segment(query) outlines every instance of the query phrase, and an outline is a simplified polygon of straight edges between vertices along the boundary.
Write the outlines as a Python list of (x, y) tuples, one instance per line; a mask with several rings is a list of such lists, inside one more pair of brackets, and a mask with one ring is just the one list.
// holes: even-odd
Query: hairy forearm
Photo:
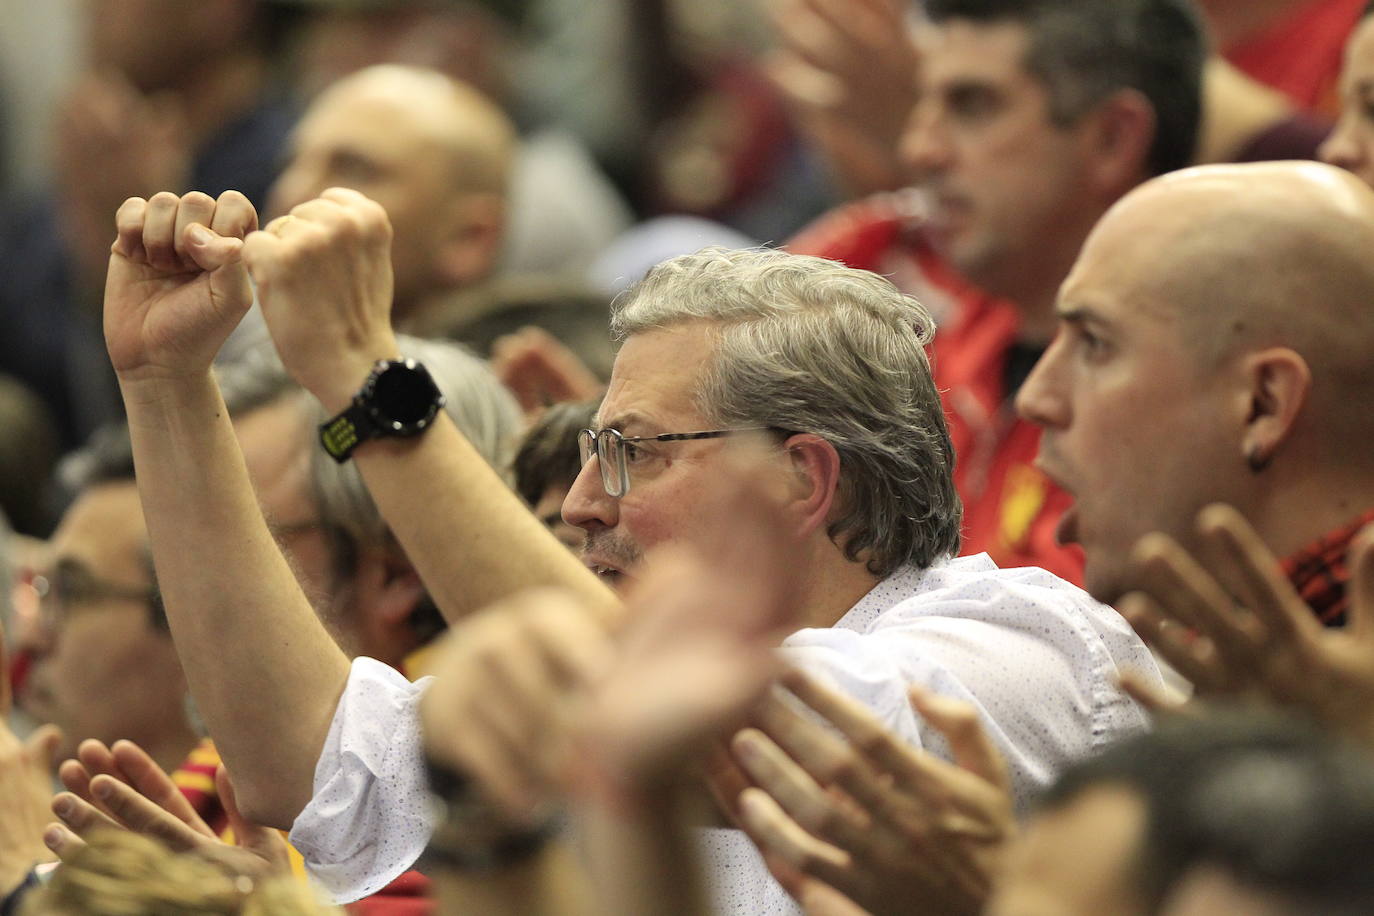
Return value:
[(376, 504), (420, 574), (442, 613), (451, 623), (521, 589), (544, 585), (566, 588), (595, 610), (612, 616), (620, 601), (559, 543), (509, 489), (443, 413), (433, 427), (418, 439), (373, 441), (358, 448), (354, 457)]
[(131, 434), (141, 499), (170, 627), (191, 691), (238, 789), (239, 802), (250, 819), (286, 828), (310, 798), (315, 765), (349, 672), (349, 662), (316, 617), (262, 517), (218, 387), (209, 373), (190, 379), (121, 381)]

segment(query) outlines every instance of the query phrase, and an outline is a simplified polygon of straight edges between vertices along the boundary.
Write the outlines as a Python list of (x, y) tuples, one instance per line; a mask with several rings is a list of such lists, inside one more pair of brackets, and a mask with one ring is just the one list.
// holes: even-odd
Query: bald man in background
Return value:
[(1355, 531), (1374, 518), (1374, 416), (1369, 406), (1374, 387), (1374, 191), (1346, 172), (1312, 162), (1200, 167), (1157, 179), (1126, 196), (1095, 228), (1059, 296), (1060, 333), (1026, 382), (1017, 402), (1022, 415), (1043, 427), (1039, 465), (1076, 500), (1058, 529), (1061, 539), (1082, 544), (1087, 558), (1086, 587), (1099, 600), (1114, 601), (1131, 587), (1131, 549), (1145, 533), (1164, 531), (1189, 551), (1199, 547), (1193, 519), (1210, 502), (1228, 502), (1248, 517), (1323, 622), (1342, 624), (1346, 607), (1344, 558)]
[[(517, 266), (509, 262), (512, 193), (520, 181), (520, 142), (512, 123), (496, 103), (469, 85), (438, 71), (397, 64), (378, 64), (343, 77), (317, 96), (291, 135), (289, 163), (270, 191), (267, 213), (278, 217), (334, 186), (359, 191), (384, 206), (394, 231), (392, 257), (395, 274), (394, 320), (398, 328), (418, 336), (456, 339), (486, 355), (494, 337), (479, 327), (494, 316), (509, 316), (513, 328), (528, 324), (544, 327), (576, 351), (579, 358), (604, 374), (611, 358), (605, 300), (550, 279), (545, 283), (526, 278), (533, 291), (512, 280)], [(266, 341), (266, 332), (255, 309), (227, 344), (220, 360), (234, 360)], [(541, 186), (533, 190), (544, 200), (545, 218), (556, 226), (566, 222), (567, 203), (557, 206), (560, 191)], [(551, 299), (536, 298), (547, 285)]]
[(393, 259), (396, 282), (394, 319), (403, 327), (435, 296), (482, 281), (494, 270), (502, 249), (507, 189), (516, 143), (514, 126), (493, 102), (473, 88), (436, 71), (397, 65), (376, 65), (339, 80), (317, 97), (293, 132), (289, 164), (270, 192), (268, 210), (275, 217), (335, 186), (354, 188), (384, 206), (394, 230)]
[[(507, 187), (516, 146), (515, 129), (502, 110), (476, 90), (440, 72), (416, 67), (386, 64), (364, 68), (334, 83), (316, 97), (290, 136), (288, 164), (270, 191), (267, 213), (278, 218), (332, 186), (355, 189), (384, 206), (394, 230), (392, 256), (395, 273), (394, 322), (407, 331), (444, 306), (448, 295), (484, 283), (498, 266), (504, 237)], [(256, 307), (225, 345), (220, 361), (235, 361), (266, 342), (267, 333)]]

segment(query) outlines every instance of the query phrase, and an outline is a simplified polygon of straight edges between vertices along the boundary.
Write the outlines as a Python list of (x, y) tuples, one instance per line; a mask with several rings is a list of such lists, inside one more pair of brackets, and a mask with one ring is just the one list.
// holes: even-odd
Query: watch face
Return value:
[(393, 363), (375, 377), (369, 402), (372, 412), (377, 421), (395, 433), (405, 434), (423, 429), (435, 415), (442, 401), (437, 388), (426, 370), (401, 363)]

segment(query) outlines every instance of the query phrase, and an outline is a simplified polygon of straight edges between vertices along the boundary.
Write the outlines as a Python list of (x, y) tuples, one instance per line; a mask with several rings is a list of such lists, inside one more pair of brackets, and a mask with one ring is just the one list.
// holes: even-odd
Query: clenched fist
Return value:
[(327, 189), (320, 198), (298, 206), (247, 239), (243, 256), (257, 288), (260, 306), (277, 350), (289, 372), (332, 412), (346, 406), (377, 360), (397, 356), (397, 347), (390, 323), (393, 286), (391, 259), (392, 228), (382, 207), (353, 190)]
[(182, 377), (207, 372), (221, 344), (249, 308), (252, 298), (248, 277), (241, 260), (245, 236), (257, 229), (257, 212), (240, 192), (226, 191), (217, 200), (197, 191), (180, 197), (164, 191), (149, 199), (129, 198), (116, 215), (117, 234), (109, 261), (104, 304), (104, 328), (109, 355), (122, 383)]

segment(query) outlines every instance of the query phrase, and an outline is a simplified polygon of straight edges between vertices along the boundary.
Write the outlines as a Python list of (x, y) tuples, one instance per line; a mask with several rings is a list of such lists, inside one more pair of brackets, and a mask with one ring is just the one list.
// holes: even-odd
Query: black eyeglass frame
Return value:
[(151, 623), (157, 630), (168, 630), (160, 590), (156, 583), (141, 587), (112, 582), (93, 574), (83, 566), (60, 561), (52, 570), (32, 571), (29, 584), (38, 599), (39, 616), (42, 626), (50, 632), (59, 633), (71, 617), (86, 611), (90, 605), (107, 600), (127, 601), (147, 604)]
[[(621, 498), (629, 491), (630, 483), (625, 451), (625, 446), (645, 442), (666, 442), (700, 440), (723, 437), (746, 432), (786, 432), (778, 427), (768, 426), (747, 427), (678, 433), (668, 433), (651, 436), (626, 437), (618, 430), (609, 427), (598, 430), (588, 428), (580, 429), (577, 436), (581, 462), (584, 467), (594, 454), (597, 458), (604, 491), (613, 498)], [(618, 459), (609, 463), (604, 456), (608, 448), (617, 449)], [(608, 440), (612, 442), (609, 447), (604, 443)]]

